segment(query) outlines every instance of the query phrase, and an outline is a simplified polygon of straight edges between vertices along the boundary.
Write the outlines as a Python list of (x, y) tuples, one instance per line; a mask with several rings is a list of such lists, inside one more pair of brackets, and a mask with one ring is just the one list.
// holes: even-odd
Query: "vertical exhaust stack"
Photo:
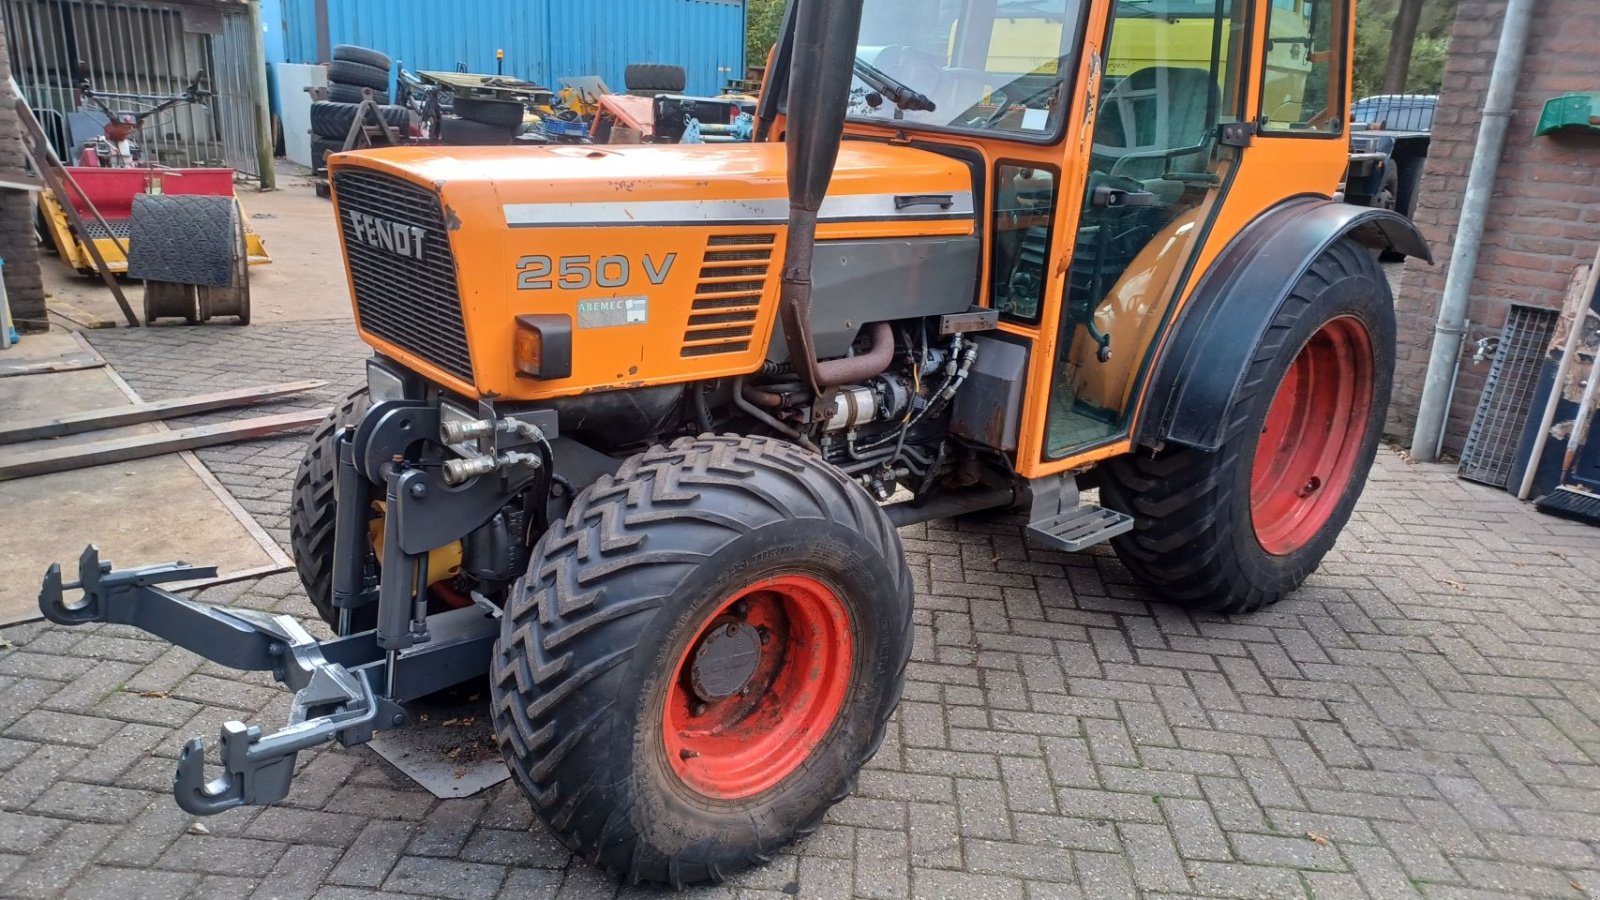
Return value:
[(780, 313), (791, 362), (818, 394), (825, 385), (820, 375), (810, 326), (811, 280), (818, 211), (828, 189), (840, 146), (859, 33), (863, 0), (797, 0), (787, 99), (786, 149), (790, 207), (780, 297)]

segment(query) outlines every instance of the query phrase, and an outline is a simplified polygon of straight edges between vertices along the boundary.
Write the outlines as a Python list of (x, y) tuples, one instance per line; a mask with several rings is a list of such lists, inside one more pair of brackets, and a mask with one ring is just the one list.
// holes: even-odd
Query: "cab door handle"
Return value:
[(954, 206), (954, 196), (950, 194), (917, 194), (913, 195), (896, 195), (894, 199), (896, 212), (918, 206), (935, 206), (947, 210)]

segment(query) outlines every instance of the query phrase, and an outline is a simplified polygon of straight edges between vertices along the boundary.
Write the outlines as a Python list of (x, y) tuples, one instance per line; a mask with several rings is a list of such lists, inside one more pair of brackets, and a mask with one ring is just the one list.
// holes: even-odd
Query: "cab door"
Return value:
[(1082, 193), (1072, 237), (1043, 437), (1043, 460), (1063, 459), (1125, 435), (1141, 370), (1177, 290), (1228, 191), (1230, 177), (1250, 129), (1244, 124), (1247, 64), (1252, 31), (1248, 4), (1234, 0), (1154, 0), (1110, 3), (1103, 65)]

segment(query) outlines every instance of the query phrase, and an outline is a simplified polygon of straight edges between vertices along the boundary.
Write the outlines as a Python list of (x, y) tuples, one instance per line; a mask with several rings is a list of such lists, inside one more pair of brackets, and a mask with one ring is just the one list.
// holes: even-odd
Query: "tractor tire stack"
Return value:
[(463, 146), (509, 145), (523, 124), (525, 111), (521, 102), (458, 95), (453, 98), (452, 107), (453, 115), (443, 117), (440, 122), (440, 141), (446, 145)]
[(312, 140), (312, 155), (315, 171), (326, 169), (326, 155), (346, 150), (346, 141), (369, 88), (383, 121), (408, 137), (412, 124), (411, 112), (403, 106), (391, 106), (388, 90), (392, 62), (388, 56), (376, 50), (352, 45), (337, 45), (333, 51), (333, 60), (328, 66), (327, 100), (313, 102), (311, 110)]

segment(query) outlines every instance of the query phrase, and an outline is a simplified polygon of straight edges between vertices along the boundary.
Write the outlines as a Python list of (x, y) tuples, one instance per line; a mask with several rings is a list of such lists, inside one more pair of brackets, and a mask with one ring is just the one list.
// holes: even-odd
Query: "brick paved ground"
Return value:
[[(1068, 556), (1028, 548), (1014, 525), (991, 522), (936, 523), (904, 530), (918, 586), (916, 658), (896, 725), (856, 791), (811, 839), (707, 897), (1026, 898), (1091, 896), (1354, 897), (1585, 897), (1600, 890), (1600, 532), (1542, 517), (1499, 493), (1457, 482), (1446, 468), (1409, 466), (1385, 451), (1351, 529), (1305, 591), (1266, 613), (1238, 619), (1194, 615), (1146, 603), (1108, 552)], [(67, 630), (29, 624), (0, 632), (11, 646), (0, 652), (0, 894), (22, 897), (377, 897), (380, 893), (468, 898), (613, 895), (617, 890), (531, 825), (528, 807), (510, 784), (471, 800), (436, 802), (366, 750), (306, 753), (292, 798), (275, 808), (236, 811), (198, 823), (175, 808), (167, 792), (180, 743), (231, 718), (280, 723), (287, 705), (263, 678), (233, 674), (119, 627)], [(341, 328), (313, 326), (95, 333), (93, 343), (148, 397), (318, 374), (346, 387), (359, 378), (360, 349)], [(297, 438), (203, 453), (208, 463), (279, 536)], [(292, 575), (216, 589), (204, 599), (311, 615)]]

